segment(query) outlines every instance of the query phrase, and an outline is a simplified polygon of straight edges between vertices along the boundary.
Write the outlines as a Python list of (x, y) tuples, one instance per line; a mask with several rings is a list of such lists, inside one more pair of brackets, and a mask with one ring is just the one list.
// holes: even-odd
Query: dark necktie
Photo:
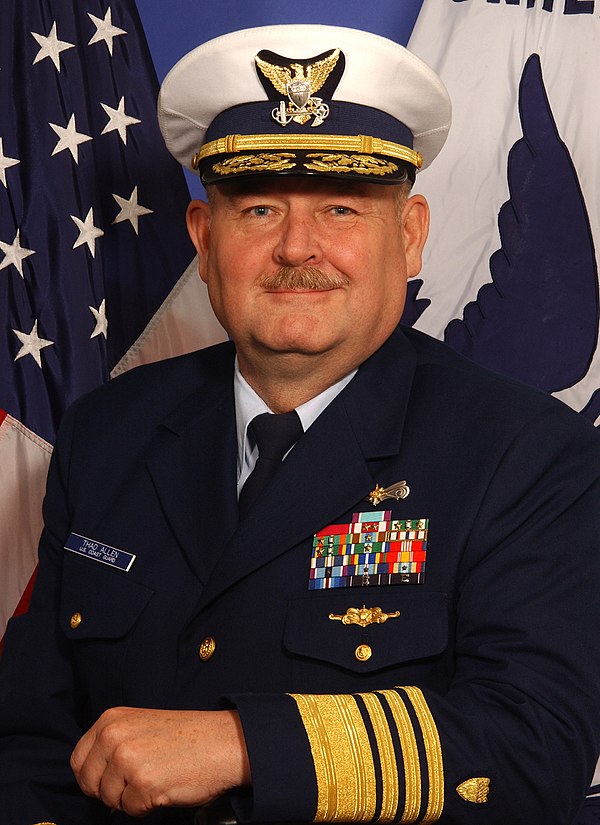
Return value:
[(300, 437), (304, 431), (296, 410), (290, 413), (282, 414), (263, 413), (257, 416), (251, 421), (248, 428), (254, 437), (258, 448), (258, 458), (255, 466), (243, 486), (239, 498), (239, 510), (240, 518), (244, 518), (260, 495), (270, 482), (285, 455)]

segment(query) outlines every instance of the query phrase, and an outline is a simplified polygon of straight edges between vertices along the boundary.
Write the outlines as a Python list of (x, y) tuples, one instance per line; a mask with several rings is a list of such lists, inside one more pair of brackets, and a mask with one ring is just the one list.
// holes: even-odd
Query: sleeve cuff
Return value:
[(250, 762), (252, 777), (252, 800), (240, 795), (232, 801), (237, 813), (243, 821), (298, 821), (309, 822), (314, 820), (317, 802), (317, 784), (309, 740), (295, 701), (290, 695), (246, 694), (226, 697), (238, 711), (243, 729)]
[[(436, 822), (442, 814), (444, 806), (444, 772), (440, 739), (435, 722), (422, 692), (413, 686), (360, 694), (294, 694), (283, 696), (247, 695), (233, 698), (241, 717), (252, 770), (254, 804), (247, 807), (244, 818), (255, 821), (376, 822)], [(465, 782), (462, 797), (470, 802), (474, 790)]]

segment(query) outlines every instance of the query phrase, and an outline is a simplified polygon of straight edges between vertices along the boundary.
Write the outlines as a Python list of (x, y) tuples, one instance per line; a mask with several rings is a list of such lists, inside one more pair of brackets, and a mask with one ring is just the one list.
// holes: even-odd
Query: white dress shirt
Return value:
[[(238, 362), (236, 357), (234, 376), (234, 392), (238, 455), (237, 468), (238, 474), (237, 489), (238, 495), (244, 483), (254, 467), (258, 456), (258, 448), (247, 435), (248, 426), (254, 417), (263, 413), (272, 413), (272, 411), (244, 379), (240, 372)], [(357, 370), (354, 370), (333, 385), (300, 406), (296, 410), (305, 432), (323, 411), (356, 374)]]

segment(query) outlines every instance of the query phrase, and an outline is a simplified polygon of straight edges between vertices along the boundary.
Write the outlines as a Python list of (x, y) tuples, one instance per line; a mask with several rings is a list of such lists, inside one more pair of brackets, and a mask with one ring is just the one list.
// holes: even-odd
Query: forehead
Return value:
[(352, 197), (384, 203), (393, 201), (400, 190), (400, 185), (380, 185), (361, 181), (339, 180), (316, 176), (281, 176), (262, 176), (236, 181), (223, 182), (207, 187), (211, 203), (222, 199), (227, 201), (245, 197), (256, 198), (275, 197), (284, 198), (299, 196), (307, 197), (341, 199)]

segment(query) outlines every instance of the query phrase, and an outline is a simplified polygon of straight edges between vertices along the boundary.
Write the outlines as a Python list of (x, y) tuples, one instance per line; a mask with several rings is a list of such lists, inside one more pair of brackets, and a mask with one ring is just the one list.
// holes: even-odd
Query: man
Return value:
[(167, 144), (178, 158), (197, 169), (208, 188), (208, 204), (192, 202), (187, 221), (215, 311), (233, 342), (132, 372), (78, 402), (66, 416), (49, 478), (38, 580), (29, 613), (10, 624), (0, 693), (3, 823), (123, 823), (143, 814), (154, 823), (249, 821), (415, 822), (568, 825), (577, 814), (598, 753), (600, 690), (598, 635), (600, 444), (595, 429), (557, 401), (475, 367), (423, 334), (398, 328), (408, 278), (418, 274), (429, 222), (426, 200), (409, 192), (414, 173), (439, 152), (449, 125), (449, 102), (439, 79), (404, 49), (372, 34), (329, 27), (285, 26), (233, 33), (203, 46), (180, 61), (163, 85), (158, 111)]

